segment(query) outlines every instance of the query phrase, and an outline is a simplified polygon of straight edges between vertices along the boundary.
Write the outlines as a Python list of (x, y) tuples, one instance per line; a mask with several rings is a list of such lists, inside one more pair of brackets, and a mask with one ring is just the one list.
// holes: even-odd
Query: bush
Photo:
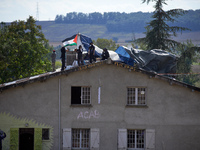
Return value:
[(56, 60), (55, 67), (56, 69), (61, 68), (62, 64), (60, 60)]

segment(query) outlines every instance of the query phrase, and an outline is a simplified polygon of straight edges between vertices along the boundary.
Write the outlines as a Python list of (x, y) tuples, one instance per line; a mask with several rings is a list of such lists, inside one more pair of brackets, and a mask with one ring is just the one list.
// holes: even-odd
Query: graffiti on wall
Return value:
[(90, 111), (80, 112), (77, 117), (77, 119), (83, 118), (81, 119), (87, 119), (96, 118), (96, 119), (100, 117), (100, 113), (96, 110), (93, 111), (93, 110)]

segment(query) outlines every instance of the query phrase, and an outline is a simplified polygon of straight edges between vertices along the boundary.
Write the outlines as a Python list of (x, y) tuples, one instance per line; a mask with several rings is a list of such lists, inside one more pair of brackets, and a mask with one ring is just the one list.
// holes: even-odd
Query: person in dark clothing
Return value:
[(66, 50), (64, 46), (61, 48), (61, 57), (60, 57), (62, 62), (62, 66), (61, 71), (62, 71), (66, 68), (65, 63), (65, 55), (66, 51), (69, 51), (67, 50)]
[(92, 62), (93, 59), (96, 63), (95, 52), (95, 48), (93, 44), (93, 42), (91, 42), (90, 45), (88, 53), (90, 61), (91, 64)]
[(53, 52), (51, 56), (52, 60), (52, 65), (53, 71), (55, 71), (55, 67), (56, 57), (56, 53), (54, 49)]
[(100, 60), (104, 60), (109, 58), (109, 54), (107, 49), (105, 48), (104, 47), (101, 57), (103, 58)]
[(6, 133), (4, 132), (0, 129), (0, 150), (2, 150), (2, 140), (6, 137)]
[(81, 45), (80, 44), (78, 50), (77, 48), (78, 58), (78, 65), (81, 66), (79, 65), (84, 65), (82, 55), (83, 49)]

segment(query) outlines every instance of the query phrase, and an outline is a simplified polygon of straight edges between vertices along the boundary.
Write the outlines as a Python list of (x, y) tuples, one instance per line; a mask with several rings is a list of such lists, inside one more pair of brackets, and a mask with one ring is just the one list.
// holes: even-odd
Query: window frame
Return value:
[[(145, 128), (147, 129), (141, 128), (132, 128), (128, 130), (134, 130), (132, 129), (139, 130), (144, 130), (144, 145), (145, 147), (141, 149), (137, 149), (137, 148), (133, 150), (144, 150), (149, 149), (150, 149), (154, 150), (155, 148), (156, 141), (155, 140), (156, 135), (156, 131), (155, 129)], [(130, 148), (128, 149), (127, 147), (128, 145), (127, 140), (128, 136), (127, 135), (127, 130), (129, 129), (123, 128), (119, 129), (118, 130), (118, 149), (126, 149), (130, 150), (134, 148)]]
[[(146, 138), (145, 140), (146, 134), (146, 133), (145, 129), (127, 129), (127, 150), (145, 150), (146, 144), (145, 146), (146, 142)], [(143, 132), (143, 139), (142, 137), (143, 143), (139, 143), (142, 145), (144, 146), (140, 148), (139, 146), (138, 148), (138, 140), (139, 142), (138, 137), (139, 136), (138, 132)], [(130, 131), (133, 131), (134, 135), (134, 136), (133, 140), (128, 137), (132, 135), (129, 134)], [(128, 142), (131, 140), (133, 141), (134, 139), (134, 147), (129, 147), (131, 146), (128, 146), (132, 144)]]
[[(91, 86), (71, 86), (71, 101), (71, 106), (91, 106)], [(74, 101), (76, 101), (72, 99), (73, 96), (72, 95), (73, 94), (72, 89), (73, 87), (78, 88), (80, 88), (80, 102), (78, 103), (73, 102), (75, 103), (72, 102)], [(84, 102), (87, 101), (87, 103)], [(85, 94), (87, 95), (84, 95)]]
[[(127, 87), (127, 93), (126, 102), (126, 106), (137, 106), (146, 107), (147, 105), (147, 93), (146, 95), (147, 91), (147, 88), (145, 87), (137, 87), (129, 86), (131, 87)], [(131, 94), (133, 95), (129, 95), (129, 93), (130, 91), (128, 90), (131, 90)], [(144, 91), (144, 94), (141, 93), (142, 92)], [(140, 91), (141, 94), (139, 94)], [(143, 102), (144, 104), (141, 103)], [(143, 95), (145, 96), (142, 96)]]
[[(87, 128), (72, 128), (72, 132), (71, 137), (72, 140), (70, 141), (72, 142), (71, 145), (72, 150), (79, 149), (86, 150), (90, 150), (90, 145), (91, 137), (91, 133), (90, 135), (91, 130)], [(78, 139), (77, 139), (79, 143), (78, 142), (79, 146), (80, 147), (73, 147), (74, 143), (73, 143), (75, 139), (73, 138), (75, 130), (77, 132), (78, 131), (79, 132), (78, 135)], [(85, 140), (87, 140), (87, 143), (84, 143), (84, 145), (88, 145), (88, 147), (82, 147), (83, 136), (83, 132), (87, 132), (87, 137), (89, 137)]]
[[(48, 128), (42, 128), (42, 137), (42, 141), (46, 141), (50, 140), (50, 129)], [(47, 130), (48, 134), (48, 139), (44, 138), (43, 137), (44, 136), (43, 133), (44, 135), (43, 131), (46, 130)]]
[[(90, 105), (91, 104), (91, 87), (90, 86), (83, 86), (81, 87), (81, 105)], [(84, 103), (84, 101), (89, 101), (88, 103)], [(89, 97), (89, 99), (88, 98), (85, 98), (85, 97)], [(88, 93), (84, 95), (84, 93)], [(90, 90), (88, 91), (88, 89)], [(88, 92), (89, 92), (89, 95)], [(86, 96), (84, 97), (84, 96)]]

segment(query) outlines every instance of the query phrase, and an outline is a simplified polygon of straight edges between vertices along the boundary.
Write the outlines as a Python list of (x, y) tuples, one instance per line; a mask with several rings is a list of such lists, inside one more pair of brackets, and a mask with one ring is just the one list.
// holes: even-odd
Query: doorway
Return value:
[(20, 128), (19, 131), (19, 150), (34, 150), (34, 128)]

